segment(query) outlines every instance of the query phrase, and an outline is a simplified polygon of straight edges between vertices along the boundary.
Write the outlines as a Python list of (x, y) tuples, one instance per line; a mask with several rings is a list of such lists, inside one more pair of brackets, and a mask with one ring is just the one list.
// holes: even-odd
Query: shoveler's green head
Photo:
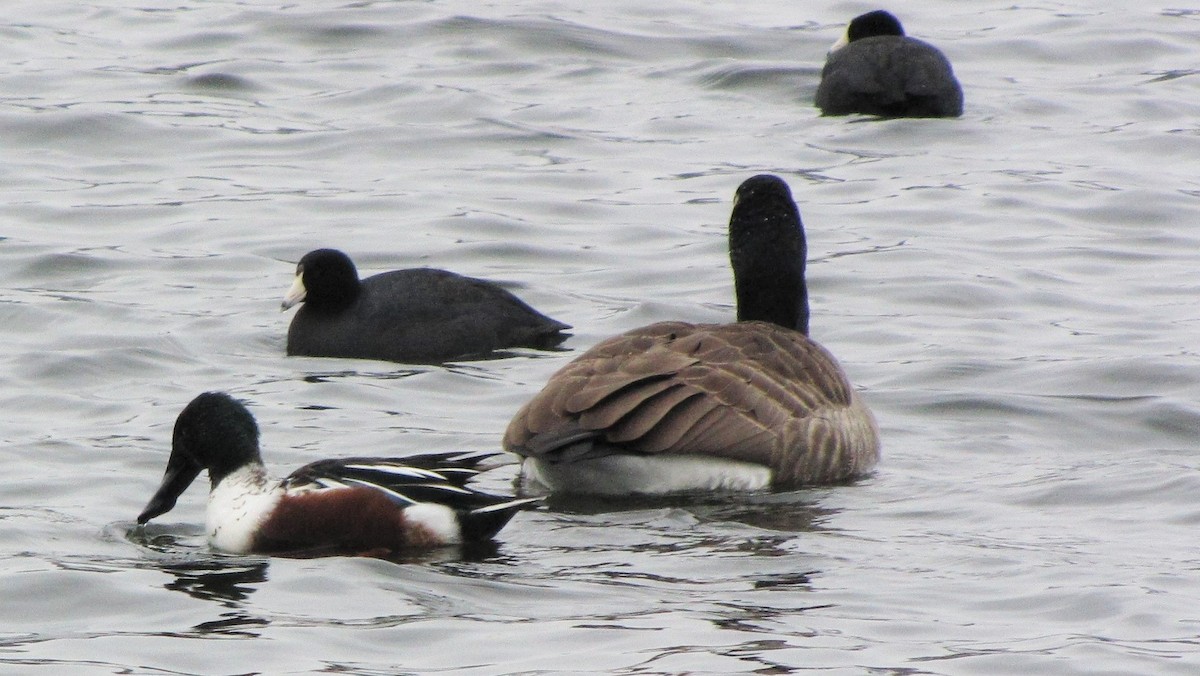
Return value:
[(174, 429), (171, 454), (160, 486), (137, 519), (141, 524), (173, 509), (179, 496), (189, 487), (203, 469), (208, 471), (213, 486), (229, 473), (252, 462), (261, 462), (258, 444), (258, 429), (253, 417), (243, 404), (225, 393), (209, 392), (197, 396), (178, 416)]

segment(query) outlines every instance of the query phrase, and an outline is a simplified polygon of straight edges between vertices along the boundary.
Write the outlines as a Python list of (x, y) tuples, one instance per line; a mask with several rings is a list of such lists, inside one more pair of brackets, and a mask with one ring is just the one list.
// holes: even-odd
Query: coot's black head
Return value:
[(318, 310), (337, 312), (352, 304), (360, 292), (360, 283), (355, 265), (345, 253), (334, 249), (318, 249), (308, 253), (297, 264), (295, 281), (285, 297), (281, 307), (285, 310), (303, 301), (308, 307)]
[(806, 333), (808, 329), (809, 312), (805, 276), (806, 243), (800, 215), (787, 184), (777, 176), (764, 174), (745, 180), (736, 191), (729, 227), (729, 250), (735, 281), (739, 321), (757, 320), (770, 322)]
[(882, 36), (905, 36), (902, 25), (895, 16), (884, 10), (876, 10), (856, 17), (852, 20), (847, 28), (846, 41), (851, 42), (863, 38)]
[(258, 428), (253, 417), (242, 403), (222, 392), (207, 392), (198, 396), (189, 403), (178, 416), (174, 428), (171, 452), (161, 485), (137, 519), (140, 524), (171, 510), (179, 497), (203, 470), (208, 470), (211, 482), (214, 486), (228, 474), (251, 463), (261, 463), (258, 438)]

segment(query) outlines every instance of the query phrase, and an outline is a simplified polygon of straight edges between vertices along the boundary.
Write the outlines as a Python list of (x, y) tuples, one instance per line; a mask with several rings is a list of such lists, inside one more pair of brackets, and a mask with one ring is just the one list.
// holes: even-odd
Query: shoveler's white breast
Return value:
[(592, 460), (554, 463), (535, 458), (526, 458), (522, 467), (522, 478), (532, 489), (543, 488), (552, 492), (563, 491), (604, 495), (641, 494), (652, 495), (694, 491), (744, 491), (764, 489), (770, 485), (772, 477), (771, 469), (762, 465), (713, 456), (689, 455), (649, 455), (615, 454)]
[(214, 548), (233, 553), (250, 553), (255, 536), (265, 519), (274, 509), (285, 491), (278, 483), (268, 481), (262, 466), (248, 466), (227, 475), (209, 494), (207, 509), (207, 529), (209, 542)]

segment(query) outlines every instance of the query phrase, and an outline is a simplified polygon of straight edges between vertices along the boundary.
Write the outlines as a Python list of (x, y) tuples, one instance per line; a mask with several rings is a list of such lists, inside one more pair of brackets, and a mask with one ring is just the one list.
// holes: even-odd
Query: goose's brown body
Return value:
[(867, 472), (878, 460), (879, 444), (875, 421), (829, 352), (797, 331), (764, 322), (701, 325), (663, 321), (600, 342), (553, 376), (544, 389), (520, 410), (507, 429), (505, 448), (540, 463), (585, 462), (616, 453), (707, 456), (716, 459), (732, 459), (770, 468), (772, 484), (778, 487), (843, 481)]

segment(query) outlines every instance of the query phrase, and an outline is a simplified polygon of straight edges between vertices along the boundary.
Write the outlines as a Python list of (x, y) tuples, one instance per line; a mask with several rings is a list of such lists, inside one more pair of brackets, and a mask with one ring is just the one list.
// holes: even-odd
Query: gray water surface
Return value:
[[(52, 0), (0, 4), (0, 441), (0, 669), (13, 673), (564, 673), (1193, 674), (1200, 671), (1200, 461), (1200, 306), (1200, 10), (1114, 0), (1026, 3), (936, 0), (893, 7), (912, 34), (943, 47), (967, 92), (962, 120), (820, 118), (811, 104), (826, 50), (864, 3), (528, 2), (265, 2), (83, 3)], [(491, 552), (435, 552), (413, 562), (239, 557), (210, 552), (203, 539), (203, 481), (143, 532), (132, 521), (161, 478), (175, 415), (198, 392), (221, 388), (247, 401), (261, 424), (266, 462), (280, 474), (323, 456), (497, 449), (506, 421), (555, 369), (605, 336), (657, 320), (726, 321), (734, 314), (724, 235), (734, 188), (758, 172), (777, 172), (790, 182), (808, 228), (814, 336), (837, 355), (880, 419), (885, 457), (874, 476), (848, 487), (626, 505), (556, 504), (517, 516)], [(321, 245), (350, 252), (364, 274), (425, 264), (501, 281), (539, 309), (576, 327), (565, 351), (440, 366), (283, 357), (288, 315), (277, 311), (298, 257)], [(509, 490), (509, 466), (485, 478), (485, 488)]]

